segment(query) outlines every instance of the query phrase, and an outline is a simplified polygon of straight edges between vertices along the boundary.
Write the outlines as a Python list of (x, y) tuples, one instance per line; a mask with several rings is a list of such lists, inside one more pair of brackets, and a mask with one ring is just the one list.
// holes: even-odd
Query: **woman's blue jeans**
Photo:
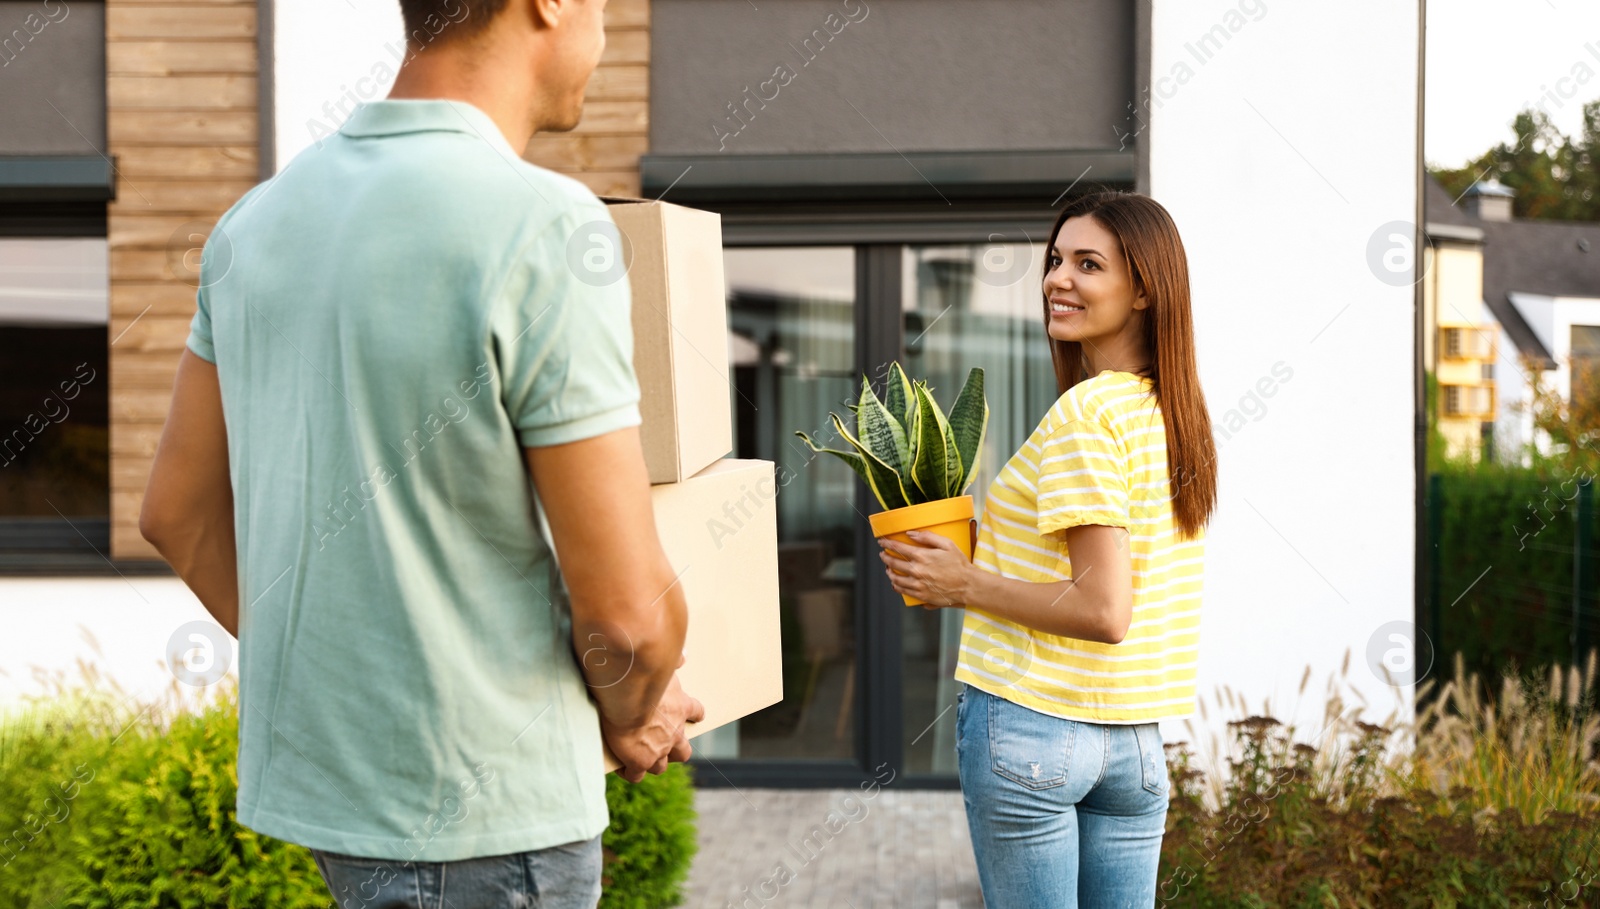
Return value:
[(960, 781), (986, 909), (1147, 909), (1155, 904), (1160, 852), (1169, 800), (1168, 771), (1158, 724), (1122, 725), (1069, 720), (1042, 714), (963, 683), (957, 706), (957, 745)]

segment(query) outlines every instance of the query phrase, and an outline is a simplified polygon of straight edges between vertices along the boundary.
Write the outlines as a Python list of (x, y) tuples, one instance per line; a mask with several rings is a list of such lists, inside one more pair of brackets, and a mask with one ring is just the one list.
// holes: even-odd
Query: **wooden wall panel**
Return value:
[(640, 193), (638, 158), (648, 149), (649, 69), (649, 0), (609, 0), (607, 7), (607, 43), (602, 60), (586, 87), (584, 115), (577, 127), (568, 133), (544, 133), (535, 135), (524, 152), (526, 160), (579, 179), (598, 194), (636, 196)]
[[(109, 205), (111, 426), (112, 556), (118, 559), (160, 558), (138, 533), (138, 514), (155, 449), (170, 402), (172, 385), (194, 310), (195, 288), (180, 275), (189, 231), (208, 227), (257, 181), (259, 171), (255, 0), (107, 0), (107, 83), (109, 148), (117, 167), (117, 199)], [(536, 135), (524, 153), (528, 160), (579, 179), (601, 194), (639, 195), (639, 157), (648, 150), (649, 0), (608, 0), (607, 44), (601, 63), (587, 86), (584, 119), (573, 132)]]
[(138, 533), (138, 514), (151, 463), (170, 404), (172, 384), (194, 310), (195, 289), (181, 271), (190, 233), (206, 231), (258, 178), (256, 2), (248, 0), (107, 0), (107, 93), (109, 150), (117, 169), (116, 199), (107, 207), (110, 272), (111, 552), (115, 559), (160, 558)]

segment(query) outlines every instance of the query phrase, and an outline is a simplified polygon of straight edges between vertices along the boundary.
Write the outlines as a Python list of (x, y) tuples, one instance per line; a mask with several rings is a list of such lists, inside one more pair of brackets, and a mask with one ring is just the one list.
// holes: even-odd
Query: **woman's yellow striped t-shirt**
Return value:
[(1082, 524), (1128, 527), (1133, 581), (1132, 621), (1123, 642), (1112, 645), (1043, 633), (970, 607), (966, 609), (955, 678), (1026, 707), (1065, 718), (1111, 724), (1132, 724), (1192, 715), (1195, 706), (1204, 533), (1191, 540), (1180, 540), (1172, 516), (1163, 420), (1148, 378), (1108, 369), (1066, 391), (989, 487), (974, 562), (985, 570), (1029, 582), (1054, 582), (1072, 577), (1067, 548), (1058, 531)]

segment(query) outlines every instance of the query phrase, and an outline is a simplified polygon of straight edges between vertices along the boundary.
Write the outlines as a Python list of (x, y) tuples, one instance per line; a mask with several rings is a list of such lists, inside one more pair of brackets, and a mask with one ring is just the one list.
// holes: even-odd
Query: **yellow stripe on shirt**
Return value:
[(1039, 632), (972, 607), (966, 610), (955, 678), (1040, 712), (1085, 721), (1128, 724), (1191, 716), (1195, 710), (1204, 532), (1192, 540), (1179, 538), (1172, 516), (1163, 420), (1148, 378), (1109, 369), (1073, 387), (1061, 396), (988, 488), (974, 561), (985, 570), (1028, 582), (1053, 582), (1071, 577), (1071, 565), (1059, 531), (1088, 523), (1128, 528), (1133, 586), (1133, 619), (1123, 642), (1112, 645)]

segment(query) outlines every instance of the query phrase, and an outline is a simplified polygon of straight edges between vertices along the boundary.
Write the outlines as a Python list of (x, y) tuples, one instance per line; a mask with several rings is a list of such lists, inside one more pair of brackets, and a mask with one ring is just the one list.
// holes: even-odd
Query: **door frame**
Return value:
[[(723, 215), (724, 247), (788, 247), (853, 245), (855, 253), (854, 367), (882, 395), (884, 367), (891, 361), (904, 359), (902, 260), (907, 247), (921, 243), (993, 243), (1038, 242), (1048, 234), (1060, 205), (1037, 203), (1024, 207), (1008, 201), (999, 204), (959, 205), (951, 212), (881, 211), (879, 217), (863, 217), (860, 208), (841, 208), (830, 217), (826, 212), (808, 211), (799, 216), (770, 208), (761, 216), (749, 216), (734, 204)], [(707, 788), (843, 788), (881, 780), (874, 774), (894, 770), (893, 785), (916, 789), (959, 789), (957, 774), (904, 773), (902, 616), (905, 606), (882, 572), (873, 569), (880, 551), (865, 519), (854, 524), (855, 582), (856, 684), (852, 703), (855, 750), (854, 760), (715, 759), (693, 756), (696, 786)], [(853, 505), (864, 515), (877, 506), (869, 487), (857, 478)], [(1114, 188), (1132, 189), (1119, 181)]]

